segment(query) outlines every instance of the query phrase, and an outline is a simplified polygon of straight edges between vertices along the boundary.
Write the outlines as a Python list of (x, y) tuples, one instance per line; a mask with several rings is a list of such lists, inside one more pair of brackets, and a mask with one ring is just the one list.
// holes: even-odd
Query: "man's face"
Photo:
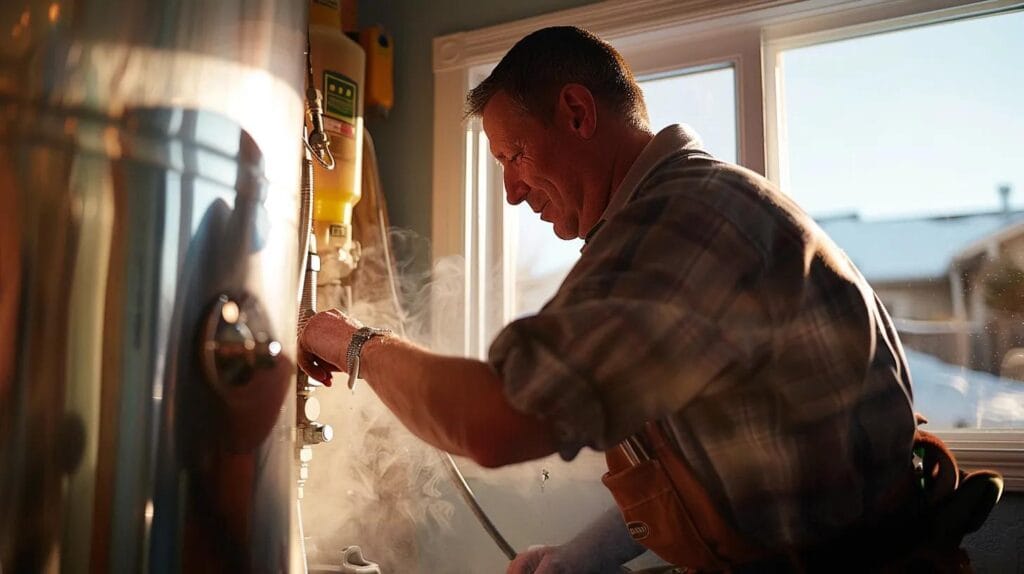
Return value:
[(513, 205), (526, 201), (533, 211), (539, 214), (541, 219), (553, 224), (555, 234), (561, 239), (572, 239), (582, 236), (579, 223), (583, 202), (583, 188), (579, 174), (583, 171), (580, 165), (573, 166), (575, 143), (568, 133), (546, 124), (525, 112), (504, 92), (498, 92), (488, 102), (482, 114), (483, 128), (489, 139), (491, 152), (503, 167), (507, 202)]

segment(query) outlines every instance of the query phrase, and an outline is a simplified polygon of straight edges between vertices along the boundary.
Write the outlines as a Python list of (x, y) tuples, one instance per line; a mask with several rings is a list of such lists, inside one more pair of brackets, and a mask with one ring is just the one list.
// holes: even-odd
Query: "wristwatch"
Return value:
[(374, 337), (390, 335), (392, 331), (388, 329), (383, 329), (364, 326), (355, 331), (352, 336), (346, 353), (347, 369), (349, 375), (348, 386), (351, 391), (359, 375), (360, 365), (360, 358), (362, 349), (365, 344)]

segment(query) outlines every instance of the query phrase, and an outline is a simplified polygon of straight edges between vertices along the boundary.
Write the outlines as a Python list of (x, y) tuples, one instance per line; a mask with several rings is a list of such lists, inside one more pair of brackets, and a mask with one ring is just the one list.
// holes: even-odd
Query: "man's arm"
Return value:
[[(471, 359), (438, 355), (395, 336), (373, 337), (363, 346), (360, 363), (360, 375), (374, 390), (380, 399), (412, 433), (431, 445), (456, 455), (467, 456), (484, 467), (495, 467), (542, 457), (555, 452), (556, 446), (549, 426), (543, 421), (515, 410), (505, 399), (502, 382), (497, 373), (486, 363)], [(360, 326), (340, 312), (334, 310), (317, 314), (310, 320), (300, 337), (300, 365), (313, 379), (328, 381), (332, 370), (346, 371), (345, 355), (352, 335)]]
[(567, 554), (572, 557), (578, 557), (581, 561), (585, 555), (593, 556), (599, 560), (598, 565), (605, 568), (611, 565), (621, 565), (644, 553), (648, 549), (634, 539), (629, 532), (619, 508), (613, 506), (607, 510), (570, 541), (566, 546)]
[(506, 574), (531, 574), (538, 572), (549, 574), (585, 572), (597, 574), (617, 574), (622, 572), (622, 565), (645, 552), (646, 548), (632, 538), (618, 508), (612, 507), (597, 518), (565, 545), (536, 547), (520, 554), (509, 566)]

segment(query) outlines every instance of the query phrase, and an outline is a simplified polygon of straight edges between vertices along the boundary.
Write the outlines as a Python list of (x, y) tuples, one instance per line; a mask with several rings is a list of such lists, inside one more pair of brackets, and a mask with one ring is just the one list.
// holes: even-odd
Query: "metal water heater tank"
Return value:
[(279, 572), (299, 570), (293, 470), (294, 376), (299, 177), (307, 0), (5, 0), (0, 9), (0, 95), (0, 418), (0, 572), (136, 572)]

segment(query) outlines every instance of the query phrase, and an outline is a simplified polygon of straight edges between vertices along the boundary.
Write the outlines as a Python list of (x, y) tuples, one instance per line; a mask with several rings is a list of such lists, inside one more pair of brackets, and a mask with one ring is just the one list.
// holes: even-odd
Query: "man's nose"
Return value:
[(529, 191), (529, 186), (524, 182), (513, 174), (511, 170), (506, 169), (504, 173), (504, 182), (507, 200), (510, 205), (517, 205), (525, 200)]

